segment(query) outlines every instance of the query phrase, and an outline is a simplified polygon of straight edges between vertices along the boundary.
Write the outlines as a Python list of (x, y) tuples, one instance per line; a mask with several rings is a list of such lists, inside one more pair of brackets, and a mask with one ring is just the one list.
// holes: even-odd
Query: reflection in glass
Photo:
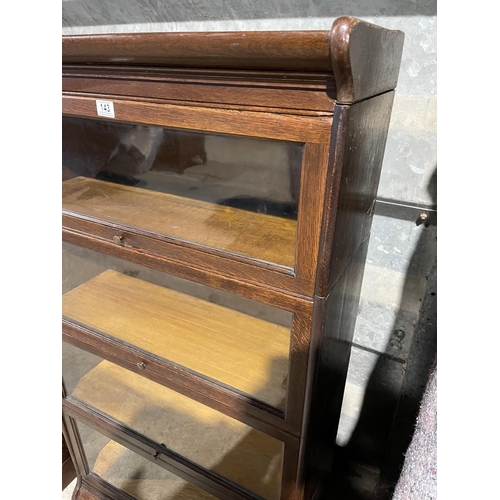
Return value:
[(283, 456), (283, 443), (263, 433), (169, 389), (118, 366), (68, 344), (63, 344), (63, 375), (67, 392), (74, 398), (127, 426), (197, 464), (269, 500), (279, 499)]
[(100, 434), (81, 423), (77, 422), (78, 430), (83, 442), (86, 456), (91, 471), (112, 485), (128, 493), (139, 500), (215, 500), (215, 497), (124, 447), (118, 443)]
[(211, 380), (283, 410), (286, 399), (292, 313), (172, 276), (82, 248), (65, 244), (63, 248), (63, 316), (71, 321), (167, 360)]
[(289, 267), (294, 267), (300, 177), (303, 145), (298, 143), (193, 132), (149, 126), (63, 116), (63, 208), (69, 211), (123, 224), (135, 228)]

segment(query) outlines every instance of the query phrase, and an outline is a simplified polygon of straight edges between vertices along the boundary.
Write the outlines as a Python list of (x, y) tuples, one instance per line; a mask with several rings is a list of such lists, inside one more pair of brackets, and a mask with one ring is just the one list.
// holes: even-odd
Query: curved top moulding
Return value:
[(350, 103), (396, 88), (399, 71), (404, 35), (401, 31), (387, 29), (347, 16), (336, 19), (330, 31), (274, 31), (234, 32), (178, 32), (118, 34), (66, 35), (62, 37), (62, 62), (66, 65), (74, 64), (169, 67), (214, 68), (314, 72), (333, 72), (336, 86), (336, 98), (339, 103)]

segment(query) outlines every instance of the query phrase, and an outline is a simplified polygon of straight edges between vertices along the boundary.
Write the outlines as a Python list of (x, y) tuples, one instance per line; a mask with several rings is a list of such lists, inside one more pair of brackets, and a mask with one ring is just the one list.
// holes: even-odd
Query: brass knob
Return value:
[(119, 235), (114, 235), (113, 238), (114, 243), (119, 244), (123, 244), (123, 236)]
[(136, 366), (140, 369), (145, 369), (146, 366), (144, 362), (138, 362)]

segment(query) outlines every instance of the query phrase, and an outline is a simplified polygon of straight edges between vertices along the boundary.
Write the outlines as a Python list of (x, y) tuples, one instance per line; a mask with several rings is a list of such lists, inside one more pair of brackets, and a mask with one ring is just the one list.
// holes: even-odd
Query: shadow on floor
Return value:
[[(367, 385), (362, 409), (355, 429), (346, 447), (337, 447), (335, 460), (332, 471), (332, 479), (328, 489), (321, 500), (391, 500), (404, 460), (404, 455), (410, 443), (424, 390), (437, 352), (437, 328), (436, 324), (437, 288), (436, 261), (432, 269), (426, 277), (428, 281), (417, 324), (414, 331), (404, 368), (403, 382), (400, 393), (393, 392), (387, 383), (387, 361), (392, 352), (390, 343), (386, 346), (385, 355), (380, 356)], [(435, 247), (430, 249), (421, 235), (410, 262), (408, 269), (417, 268), (423, 252), (436, 251)], [(400, 303), (404, 304), (414, 294), (407, 278)], [(428, 190), (436, 206), (436, 170), (428, 186)], [(398, 332), (402, 316), (402, 306), (396, 317), (392, 332)]]

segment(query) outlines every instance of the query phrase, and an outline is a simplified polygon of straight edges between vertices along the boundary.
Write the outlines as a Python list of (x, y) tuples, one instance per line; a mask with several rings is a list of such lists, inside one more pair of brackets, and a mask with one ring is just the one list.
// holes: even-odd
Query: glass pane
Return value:
[(292, 313), (214, 289), (72, 245), (63, 245), (63, 316), (71, 321), (172, 362), (209, 379), (281, 409), (285, 408)]
[(77, 422), (78, 430), (81, 436), (90, 470), (101, 478), (116, 487), (127, 492), (139, 500), (215, 500), (215, 497), (151, 462), (143, 457), (81, 423)]
[(303, 144), (271, 140), (209, 134), (149, 126), (63, 116), (63, 208), (69, 211), (118, 223), (197, 244), (293, 268), (294, 264), (300, 178)]
[(89, 406), (159, 443), (163, 443), (170, 450), (266, 499), (279, 500), (281, 486), (283, 451), (283, 443), (276, 439), (169, 389), (116, 365), (68, 344), (63, 344), (63, 376), (68, 394)]

